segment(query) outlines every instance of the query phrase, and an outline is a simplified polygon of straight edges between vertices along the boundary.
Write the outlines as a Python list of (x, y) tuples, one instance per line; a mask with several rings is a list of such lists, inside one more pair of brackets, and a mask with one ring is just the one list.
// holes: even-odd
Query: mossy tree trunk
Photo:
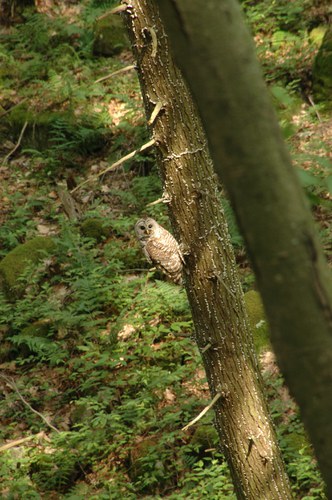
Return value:
[(236, 0), (190, 0), (158, 0), (178, 63), (183, 70), (197, 103), (208, 138), (215, 167), (227, 187), (255, 269), (257, 279), (271, 327), (272, 340), (278, 359), (291, 391), (299, 404), (304, 421), (311, 437), (323, 476), (327, 484), (329, 497), (332, 498), (332, 292), (331, 276), (321, 249), (311, 215), (278, 126), (255, 54), (253, 41), (245, 25), (239, 4)]
[(255, 499), (291, 499), (290, 488), (262, 392), (262, 387), (244, 305), (241, 287), (237, 274), (233, 252), (220, 202), (216, 183), (205, 137), (190, 95), (178, 69), (173, 62), (164, 30), (160, 20), (155, 0), (134, 0), (129, 3), (126, 14), (128, 29), (137, 63), (139, 76), (148, 119), (156, 108), (160, 110), (151, 126), (153, 136), (156, 142), (157, 158), (164, 187), (164, 197), (169, 202), (170, 213), (178, 238), (186, 248), (186, 287), (194, 319), (197, 344), (202, 354), (212, 397), (220, 395), (215, 405), (216, 424), (223, 450), (228, 461), (238, 498)]

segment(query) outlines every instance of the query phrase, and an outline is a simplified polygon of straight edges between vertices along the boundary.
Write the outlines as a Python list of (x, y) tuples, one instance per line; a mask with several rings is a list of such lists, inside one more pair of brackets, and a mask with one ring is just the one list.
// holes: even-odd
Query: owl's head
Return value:
[(145, 239), (151, 236), (151, 235), (155, 235), (158, 231), (159, 226), (158, 224), (154, 219), (150, 218), (145, 218), (147, 219), (140, 219), (135, 225), (135, 231), (138, 238), (139, 239)]

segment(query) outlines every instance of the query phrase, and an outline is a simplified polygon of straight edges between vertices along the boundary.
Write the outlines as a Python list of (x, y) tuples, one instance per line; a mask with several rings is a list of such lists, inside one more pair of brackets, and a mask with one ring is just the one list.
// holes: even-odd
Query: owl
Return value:
[(184, 260), (178, 243), (172, 235), (152, 218), (148, 218), (144, 219), (140, 219), (135, 225), (135, 229), (136, 235), (143, 250), (145, 256), (150, 263), (152, 263), (170, 278), (174, 282), (178, 284), (182, 283), (182, 271)]

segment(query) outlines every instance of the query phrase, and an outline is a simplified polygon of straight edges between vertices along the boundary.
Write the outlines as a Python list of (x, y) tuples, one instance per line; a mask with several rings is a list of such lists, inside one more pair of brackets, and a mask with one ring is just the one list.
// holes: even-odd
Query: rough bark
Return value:
[(245, 25), (238, 2), (234, 0), (190, 0), (158, 0), (165, 24), (173, 45), (175, 56), (186, 77), (196, 101), (206, 131), (215, 168), (222, 178), (229, 192), (253, 262), (257, 279), (271, 327), (272, 340), (280, 364), (288, 384), (300, 407), (303, 418), (310, 435), (329, 494), (332, 499), (332, 293), (331, 278), (317, 236), (311, 215), (282, 138), (256, 58), (252, 39)]
[(172, 60), (166, 35), (161, 24), (155, 0), (136, 0), (128, 3), (126, 19), (135, 57), (148, 119), (158, 103), (161, 108), (151, 127), (156, 144), (157, 158), (164, 186), (164, 195), (169, 204), (171, 217), (177, 234), (185, 249), (186, 271), (185, 275), (186, 287), (195, 325), (196, 341), (201, 352), (212, 397), (221, 394), (215, 406), (216, 423), (222, 447), (229, 465), (238, 498), (255, 499), (291, 499), (290, 488), (263, 396), (261, 382), (248, 325), (240, 282), (237, 276), (233, 252), (220, 202), (212, 166), (204, 134), (191, 98), (179, 71)]

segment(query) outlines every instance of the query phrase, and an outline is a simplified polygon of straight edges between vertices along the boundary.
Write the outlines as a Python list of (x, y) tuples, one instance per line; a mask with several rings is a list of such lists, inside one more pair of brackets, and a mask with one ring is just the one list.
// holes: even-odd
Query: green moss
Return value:
[(19, 245), (5, 256), (0, 263), (0, 291), (3, 291), (8, 299), (15, 298), (19, 296), (22, 292), (22, 288), (19, 286), (18, 279), (22, 274), (28, 265), (39, 262), (45, 255), (45, 253), (50, 253), (55, 249), (55, 244), (51, 238), (43, 237), (37, 237), (27, 242)]
[(119, 53), (130, 45), (123, 23), (120, 17), (111, 15), (97, 21), (94, 30), (95, 37), (93, 47), (93, 52), (95, 55), (108, 56), (112, 56)]
[(72, 109), (57, 112), (51, 111), (34, 111), (24, 105), (14, 109), (9, 115), (5, 117), (7, 134), (9, 128), (9, 136), (15, 143), (26, 121), (28, 124), (22, 139), (22, 146), (26, 146), (30, 149), (35, 149), (41, 152), (48, 150), (48, 154), (54, 157), (61, 156), (62, 159), (70, 155), (70, 153), (86, 154), (90, 154), (100, 150), (104, 146), (108, 131), (101, 124), (94, 115), (82, 115), (79, 120), (73, 113)]
[(254, 290), (251, 290), (244, 294), (244, 297), (250, 325), (252, 330), (255, 348), (257, 353), (259, 354), (270, 347), (269, 332), (265, 314), (261, 298), (258, 292)]
[(7, 118), (11, 135), (12, 135), (13, 139), (17, 138), (21, 131), (26, 121), (28, 124), (22, 139), (22, 145), (30, 148), (42, 151), (54, 146), (54, 127), (57, 122), (67, 124), (67, 128), (77, 126), (75, 123), (76, 118), (69, 112), (39, 111), (35, 111), (23, 104), (11, 111)]
[(320, 25), (310, 31), (309, 38), (312, 44), (313, 43), (315, 45), (320, 46), (323, 40), (325, 34), (327, 30), (327, 26), (325, 25)]
[(23, 104), (12, 110), (8, 117), (9, 128), (13, 138), (16, 138), (20, 133), (25, 123), (28, 122), (22, 141), (22, 145), (31, 148), (35, 148), (39, 150), (43, 150), (50, 146), (49, 133), (50, 127), (55, 118), (54, 114), (47, 112), (41, 112), (35, 113)]
[(97, 241), (101, 241), (105, 237), (109, 236), (109, 230), (106, 226), (104, 221), (98, 218), (89, 218), (82, 222), (80, 230), (81, 230), (82, 235), (88, 238), (94, 239)]

